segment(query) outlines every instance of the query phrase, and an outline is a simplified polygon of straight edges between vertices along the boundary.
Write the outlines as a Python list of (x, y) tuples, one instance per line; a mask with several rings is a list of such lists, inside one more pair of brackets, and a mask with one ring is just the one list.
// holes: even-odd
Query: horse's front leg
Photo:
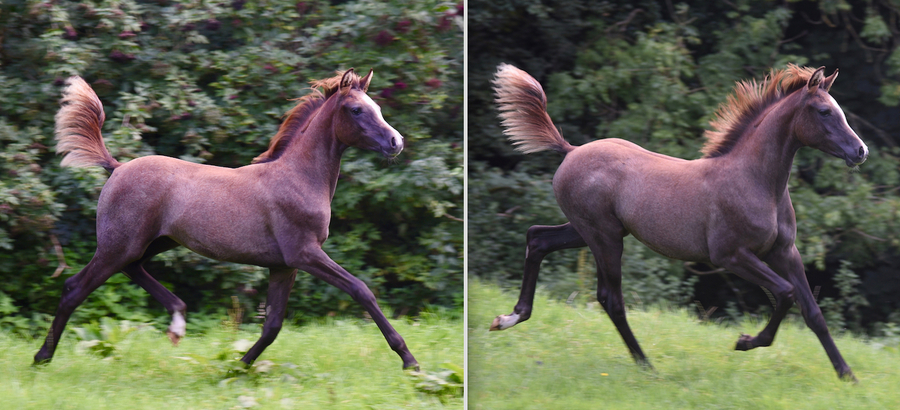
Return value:
[(508, 315), (499, 315), (493, 321), (490, 327), (491, 331), (506, 329), (530, 318), (533, 306), (534, 297), (540, 266), (545, 256), (557, 250), (583, 247), (588, 245), (570, 223), (556, 226), (533, 226), (528, 229), (526, 255), (522, 285), (519, 298), (513, 312)]
[(286, 312), (286, 308), (290, 292), (296, 277), (297, 270), (293, 268), (270, 268), (270, 277), (266, 300), (266, 318), (261, 337), (241, 359), (245, 363), (249, 365), (253, 363), (264, 350), (274, 341), (281, 329)]
[[(791, 297), (784, 296), (780, 297), (776, 297), (775, 304), (772, 316), (763, 330), (755, 337), (743, 333), (736, 343), (735, 350), (744, 351), (750, 350), (759, 347), (765, 347), (770, 346), (773, 342), (778, 329), (780, 325), (794, 301)], [(765, 261), (770, 268), (783, 277), (788, 278), (791, 272), (799, 271), (803, 273), (804, 269), (798, 250), (793, 246), (780, 249), (774, 249), (766, 256)], [(792, 284), (795, 288), (797, 284)]]
[[(744, 279), (749, 281), (770, 291), (776, 300), (776, 306), (772, 317), (762, 332), (756, 337), (742, 334), (736, 344), (735, 350), (745, 351), (761, 346), (769, 346), (774, 339), (775, 334), (784, 316), (792, 303), (794, 290), (794, 286), (775, 272), (748, 249), (742, 248), (729, 252), (725, 252), (719, 249), (713, 249), (714, 253), (711, 257), (711, 262), (728, 270)], [(776, 265), (782, 270), (787, 262), (777, 257), (770, 257), (774, 261), (778, 261), (783, 265)]]
[(367, 311), (381, 331), (392, 350), (396, 352), (402, 360), (404, 369), (419, 369), (418, 363), (408, 349), (404, 340), (389, 322), (379, 307), (373, 294), (364, 282), (351, 274), (335, 262), (317, 246), (314, 250), (307, 250), (301, 261), (297, 263), (297, 267), (317, 277), (347, 293)]
[(740, 249), (727, 256), (721, 255), (711, 261), (715, 264), (721, 266), (750, 281), (771, 291), (776, 299), (776, 308), (772, 319), (758, 338), (741, 337), (738, 342), (737, 350), (746, 350), (740, 348), (742, 343), (749, 346), (755, 344), (762, 346), (766, 338), (770, 344), (780, 322), (790, 305), (790, 300), (796, 301), (807, 324), (818, 337), (838, 374), (843, 379), (856, 381), (851, 371), (839, 352), (828, 330), (820, 309), (814, 299), (805, 274), (799, 254), (794, 245), (784, 252), (786, 258), (782, 263), (772, 259), (778, 269), (789, 269), (786, 273), (789, 281), (781, 277), (748, 250)]
[(816, 334), (840, 378), (847, 381), (857, 381), (851, 369), (840, 353), (828, 329), (822, 313), (815, 300), (808, 282), (799, 252), (794, 245), (788, 261), (791, 269), (785, 272), (787, 277), (794, 287), (794, 298), (808, 327)]

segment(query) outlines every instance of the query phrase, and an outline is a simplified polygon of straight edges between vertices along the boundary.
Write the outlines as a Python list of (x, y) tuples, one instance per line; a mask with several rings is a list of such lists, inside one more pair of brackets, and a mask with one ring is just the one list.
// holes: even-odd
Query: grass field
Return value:
[[(31, 368), (32, 357), (41, 343), (0, 333), (0, 409), (224, 409), (243, 408), (266, 409), (362, 409), (404, 409), (463, 408), (462, 394), (435, 395), (422, 392), (415, 387), (422, 379), (402, 371), (400, 358), (391, 350), (374, 324), (357, 320), (337, 320), (321, 324), (285, 328), (259, 359), (253, 372), (232, 377), (233, 360), (216, 359), (221, 354), (228, 358), (241, 356), (231, 351), (234, 342), (243, 339), (255, 342), (259, 332), (216, 330), (203, 335), (189, 335), (175, 348), (164, 334), (156, 331), (134, 331), (115, 343), (115, 358), (107, 359), (78, 349), (71, 326), (52, 363), (44, 367)], [(423, 372), (433, 375), (441, 371), (444, 362), (463, 367), (463, 322), (431, 315), (412, 323), (405, 320), (392, 321), (421, 365)]]
[(900, 354), (896, 347), (885, 348), (876, 340), (866, 341), (848, 336), (836, 337), (836, 343), (859, 380), (858, 385), (840, 381), (818, 340), (810, 330), (796, 321), (786, 321), (780, 329), (773, 346), (745, 352), (733, 351), (739, 333), (756, 334), (765, 324), (749, 321), (730, 327), (701, 322), (691, 312), (649, 308), (629, 311), (629, 323), (656, 371), (643, 370), (635, 365), (619, 335), (602, 308), (573, 307), (538, 296), (531, 319), (502, 332), (487, 332), (495, 315), (511, 313), (518, 294), (504, 293), (492, 285), (470, 279), (468, 286), (468, 409), (779, 409), (900, 409)]

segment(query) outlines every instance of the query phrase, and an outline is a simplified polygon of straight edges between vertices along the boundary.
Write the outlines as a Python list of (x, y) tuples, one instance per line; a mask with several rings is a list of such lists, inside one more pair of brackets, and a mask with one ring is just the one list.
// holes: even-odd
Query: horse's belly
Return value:
[(696, 262), (708, 262), (710, 257), (707, 247), (702, 239), (684, 238), (688, 235), (683, 235), (678, 233), (662, 232), (653, 232), (648, 235), (644, 235), (636, 231), (630, 231), (631, 234), (642, 243), (654, 251), (664, 256), (675, 259)]
[(222, 261), (261, 266), (280, 266), (284, 265), (284, 259), (280, 252), (276, 248), (269, 246), (258, 246), (261, 244), (250, 242), (244, 242), (240, 244), (234, 243), (225, 243), (217, 241), (201, 242), (185, 241), (189, 243), (183, 245), (195, 252), (206, 257)]

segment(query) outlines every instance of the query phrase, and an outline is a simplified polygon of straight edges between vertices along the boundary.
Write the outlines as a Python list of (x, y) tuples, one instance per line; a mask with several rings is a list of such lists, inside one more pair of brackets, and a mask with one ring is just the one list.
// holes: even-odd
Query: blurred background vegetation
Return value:
[[(900, 112), (900, 2), (893, 0), (758, 0), (692, 1), (471, 0), (469, 6), (468, 147), (469, 231), (468, 274), (516, 290), (521, 280), (527, 227), (537, 224), (558, 224), (566, 222), (554, 199), (550, 181), (562, 157), (552, 152), (526, 156), (514, 152), (502, 135), (489, 83), (499, 62), (510, 63), (529, 72), (543, 84), (549, 100), (548, 113), (573, 145), (611, 136), (629, 140), (653, 151), (688, 159), (699, 158), (704, 129), (737, 80), (764, 77), (771, 68), (782, 68), (789, 63), (826, 68), (827, 75), (839, 67), (840, 75), (830, 92), (846, 112), (850, 125), (871, 148), (870, 159), (854, 172), (841, 161), (813, 149), (801, 149), (796, 158), (789, 186), (798, 220), (798, 245), (809, 279), (834, 333), (846, 329), (873, 334), (895, 333), (900, 323), (900, 220), (899, 174)], [(713, 267), (676, 261), (659, 256), (628, 236), (623, 263), (625, 299), (631, 305), (657, 303), (696, 306), (701, 313), (717, 320), (771, 312), (771, 300), (762, 289)], [(565, 299), (577, 292), (588, 300), (595, 299), (595, 269), (586, 249), (555, 252), (543, 264), (539, 283), (555, 297)]]
[[(370, 93), (382, 107), (386, 119), (405, 136), (408, 145), (395, 164), (362, 150), (346, 150), (333, 208), (330, 238), (323, 246), (333, 259), (366, 282), (392, 313), (414, 315), (423, 309), (447, 308), (460, 313), (463, 303), (462, 244), (463, 128), (463, 35), (462, 2), (420, 1), (247, 1), (165, 0), (27, 1), (5, 0), (0, 5), (0, 217), (0, 328), (29, 333), (41, 330), (56, 310), (63, 281), (89, 262), (95, 248), (96, 200), (108, 175), (101, 169), (62, 169), (54, 153), (53, 126), (62, 84), (68, 76), (81, 75), (93, 86), (105, 106), (107, 120), (103, 130), (109, 150), (120, 162), (155, 153), (223, 167), (240, 167), (265, 150), (292, 101), (308, 92), (308, 82), (353, 67), (362, 73), (376, 70)], [(186, 302), (195, 331), (223, 319), (236, 302), (249, 322), (264, 299), (268, 274), (263, 268), (210, 261), (183, 248), (157, 256), (147, 270)], [(168, 323), (164, 309), (124, 275), (116, 275), (76, 311), (73, 321), (82, 323), (102, 317)], [(338, 314), (359, 315), (362, 311), (349, 296), (308, 275), (300, 274), (290, 300), (289, 322)]]

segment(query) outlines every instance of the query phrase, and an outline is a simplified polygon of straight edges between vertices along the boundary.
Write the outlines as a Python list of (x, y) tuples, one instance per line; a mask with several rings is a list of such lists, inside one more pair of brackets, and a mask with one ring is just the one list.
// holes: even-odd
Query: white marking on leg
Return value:
[(489, 330), (504, 330), (513, 326), (519, 322), (519, 314), (513, 313), (509, 315), (500, 315), (496, 317), (491, 326)]
[(168, 330), (179, 337), (184, 337), (186, 333), (186, 323), (184, 318), (181, 313), (176, 311), (172, 316), (172, 321)]

